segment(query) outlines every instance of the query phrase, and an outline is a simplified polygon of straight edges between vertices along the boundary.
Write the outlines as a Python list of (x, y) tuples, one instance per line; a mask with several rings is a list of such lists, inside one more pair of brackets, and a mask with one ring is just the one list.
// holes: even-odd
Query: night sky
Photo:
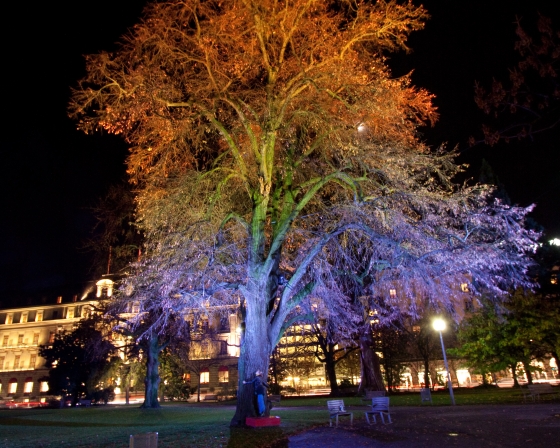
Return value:
[[(31, 298), (76, 293), (84, 281), (91, 279), (91, 256), (82, 249), (95, 222), (89, 208), (114, 184), (125, 178), (126, 146), (120, 139), (106, 135), (86, 136), (76, 130), (66, 111), (71, 89), (84, 74), (83, 54), (113, 49), (120, 36), (137, 21), (146, 2), (142, 0), (85, 0), (68, 7), (61, 3), (32, 0), (11, 5), (11, 13), (6, 12), (2, 32), (4, 45), (3, 64), (3, 114), (0, 148), (3, 162), (0, 231), (0, 306), (26, 302)], [(424, 139), (433, 147), (447, 141), (448, 147), (460, 146), (462, 161), (471, 163), (471, 174), (475, 176), (483, 157), (489, 162), (515, 204), (538, 203), (533, 218), (544, 227), (547, 237), (560, 237), (560, 127), (530, 142), (512, 143), (491, 148), (481, 145), (469, 149), (466, 143), (470, 135), (479, 136), (483, 116), (473, 101), (475, 79), (488, 87), (493, 77), (504, 79), (515, 62), (515, 17), (519, 15), (528, 26), (537, 22), (537, 11), (552, 18), (555, 29), (560, 29), (560, 12), (551, 0), (430, 0), (422, 2), (432, 17), (424, 30), (413, 34), (409, 42), (414, 51), (411, 55), (393, 55), (388, 62), (397, 76), (413, 70), (413, 83), (434, 93), (441, 117), (435, 128), (424, 130)]]

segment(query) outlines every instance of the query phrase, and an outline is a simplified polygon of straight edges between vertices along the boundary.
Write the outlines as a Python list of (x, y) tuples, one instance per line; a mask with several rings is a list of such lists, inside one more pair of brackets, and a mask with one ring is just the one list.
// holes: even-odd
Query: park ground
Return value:
[(154, 431), (159, 433), (159, 448), (175, 447), (282, 448), (340, 447), (344, 446), (392, 448), (417, 447), (560, 447), (560, 399), (558, 395), (545, 397), (540, 402), (524, 401), (522, 394), (514, 389), (484, 391), (469, 390), (456, 392), (457, 406), (451, 406), (445, 392), (434, 393), (434, 404), (420, 405), (419, 393), (391, 395), (391, 408), (392, 424), (367, 425), (364, 415), (367, 405), (358, 397), (345, 398), (348, 409), (354, 413), (354, 423), (351, 427), (349, 420), (342, 417), (338, 428), (330, 427), (325, 397), (283, 399), (279, 406), (271, 414), (282, 417), (281, 427), (252, 429), (230, 428), (229, 423), (234, 411), (234, 403), (165, 403), (161, 409), (139, 409), (137, 405), (58, 409), (0, 409), (0, 448), (53, 447), (127, 447), (129, 435)]

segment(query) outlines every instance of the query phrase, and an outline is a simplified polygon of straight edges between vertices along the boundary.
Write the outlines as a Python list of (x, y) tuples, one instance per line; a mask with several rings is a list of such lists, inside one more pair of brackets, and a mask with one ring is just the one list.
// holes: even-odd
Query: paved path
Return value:
[(288, 448), (332, 448), (336, 447), (423, 448), (456, 447), (467, 448), (482, 447), (501, 448), (560, 447), (560, 403), (528, 403), (521, 405), (494, 405), (450, 406), (396, 407), (391, 410), (393, 424), (384, 425), (380, 424), (368, 426), (361, 411), (356, 411), (354, 415), (354, 427), (350, 428), (348, 419), (342, 419), (339, 428), (319, 427), (289, 438)]

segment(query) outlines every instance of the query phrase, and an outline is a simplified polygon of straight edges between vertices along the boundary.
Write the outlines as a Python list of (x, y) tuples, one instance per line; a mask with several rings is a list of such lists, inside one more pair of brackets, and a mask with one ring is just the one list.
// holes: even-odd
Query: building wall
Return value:
[(71, 330), (74, 324), (91, 312), (93, 301), (81, 301), (70, 303), (6, 309), (0, 311), (0, 397), (7, 398), (35, 398), (47, 393), (46, 386), (46, 379), (50, 366), (46, 365), (44, 358), (39, 356), (39, 346), (48, 345), (56, 333), (65, 330)]

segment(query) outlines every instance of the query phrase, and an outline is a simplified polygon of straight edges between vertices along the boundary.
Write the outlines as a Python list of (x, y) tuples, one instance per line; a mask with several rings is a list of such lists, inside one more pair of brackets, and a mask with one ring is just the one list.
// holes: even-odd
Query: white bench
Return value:
[(327, 404), (330, 416), (330, 425), (332, 428), (332, 420), (335, 419), (336, 423), (336, 427), (338, 427), (339, 416), (350, 416), (351, 422), (351, 427), (353, 423), (353, 413), (349, 412), (345, 409), (344, 400), (327, 400)]
[(393, 423), (392, 422), (389, 411), (389, 397), (377, 397), (372, 399), (371, 410), (366, 411), (365, 415), (367, 421), (370, 425), (369, 415), (372, 415), (375, 424), (377, 423), (376, 418), (376, 414), (379, 414), (381, 418), (383, 424), (385, 424), (385, 416), (387, 416), (389, 423)]

